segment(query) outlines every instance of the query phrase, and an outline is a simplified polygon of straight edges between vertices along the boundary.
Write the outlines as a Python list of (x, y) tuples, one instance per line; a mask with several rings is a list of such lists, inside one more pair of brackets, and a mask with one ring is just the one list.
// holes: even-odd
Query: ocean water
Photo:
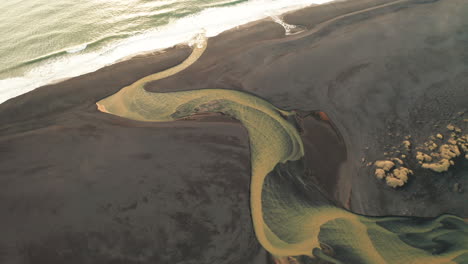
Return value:
[(0, 88), (0, 103), (41, 86), (52, 82), (94, 71), (117, 61), (139, 53), (167, 48), (179, 43), (188, 42), (201, 31), (209, 37), (239, 25), (270, 16), (274, 17), (285, 12), (305, 7), (314, 4), (323, 4), (331, 0), (155, 0), (88, 0), (84, 1), (62, 0), (51, 1), (41, 0), (1, 0), (0, 5)]

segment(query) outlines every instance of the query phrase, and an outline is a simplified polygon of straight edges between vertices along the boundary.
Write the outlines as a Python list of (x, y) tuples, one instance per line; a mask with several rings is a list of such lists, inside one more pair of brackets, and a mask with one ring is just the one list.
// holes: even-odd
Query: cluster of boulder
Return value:
[[(428, 138), (430, 139), (420, 146), (415, 147), (416, 150), (415, 157), (418, 163), (422, 168), (432, 170), (439, 173), (447, 171), (451, 166), (455, 165), (455, 159), (463, 154), (465, 159), (468, 159), (468, 134), (463, 134), (461, 129), (453, 125), (449, 124), (447, 128), (450, 134), (445, 141), (443, 135), (439, 133)], [(401, 158), (406, 159), (407, 155), (403, 154), (398, 158), (392, 158), (385, 160), (380, 160), (373, 163), (375, 167), (375, 176), (379, 179), (384, 179), (388, 185), (394, 188), (403, 186), (408, 181), (408, 177), (413, 174), (412, 170), (407, 168)], [(412, 144), (409, 136), (401, 143), (404, 150), (408, 155), (412, 153)]]
[(443, 172), (448, 170), (451, 166), (455, 165), (454, 159), (458, 157), (463, 153), (465, 153), (465, 158), (468, 159), (468, 135), (463, 135), (461, 129), (452, 125), (447, 125), (447, 130), (451, 131), (449, 139), (445, 142), (441, 142), (441, 144), (437, 144), (436, 139), (441, 141), (445, 138), (441, 134), (437, 134), (436, 137), (431, 137), (429, 141), (424, 143), (425, 148), (422, 149), (416, 153), (416, 158), (421, 167), (426, 169), (430, 169), (436, 172)]
[[(382, 161), (377, 161), (373, 164), (376, 166), (375, 174), (378, 179), (385, 179), (386, 183), (390, 186), (394, 188), (404, 185), (408, 180), (408, 176), (413, 174), (413, 171), (407, 168), (402, 166), (396, 166), (395, 162), (388, 160), (380, 160)], [(399, 165), (403, 165), (403, 163), (399, 158), (394, 158)]]

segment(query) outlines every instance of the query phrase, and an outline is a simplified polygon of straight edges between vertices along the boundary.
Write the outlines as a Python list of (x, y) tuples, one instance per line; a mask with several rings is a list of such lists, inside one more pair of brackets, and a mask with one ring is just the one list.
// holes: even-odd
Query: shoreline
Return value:
[[(308, 0), (304, 0), (287, 4), (281, 0), (271, 7), (267, 7), (262, 12), (258, 12), (259, 7), (254, 4), (244, 3), (227, 8), (228, 9), (219, 8), (218, 12), (222, 15), (230, 8), (238, 9), (242, 10), (252, 5), (254, 13), (241, 16), (234, 20), (228, 15), (226, 20), (221, 19), (222, 23), (212, 24), (202, 22), (210, 16), (210, 12), (201, 11), (193, 16), (189, 16), (175, 22), (174, 28), (169, 24), (149, 30), (115, 43), (107, 48), (98, 49), (90, 53), (87, 50), (82, 53), (70, 53), (65, 49), (32, 59), (32, 61), (38, 60), (52, 56), (52, 54), (76, 54), (67, 63), (75, 66), (71, 68), (59, 59), (26, 71), (22, 76), (13, 76), (0, 80), (0, 83), (5, 86), (12, 85), (14, 89), (0, 90), (1, 95), (0, 104), (7, 100), (46, 85), (54, 84), (75, 77), (96, 71), (104, 67), (110, 66), (120, 61), (130, 59), (135, 56), (158, 52), (162, 52), (167, 49), (180, 45), (189, 45), (200, 32), (206, 32), (208, 37), (213, 37), (218, 35), (223, 32), (238, 28), (265, 19), (269, 19), (285, 13), (316, 5)], [(181, 23), (189, 27), (184, 31), (180, 31), (179, 27)], [(171, 29), (176, 32), (175, 37), (166, 39), (166, 35), (174, 34)], [(191, 25), (198, 24), (197, 19), (202, 21), (199, 28)], [(54, 68), (63, 68), (67, 71), (54, 71)], [(133, 46), (137, 50), (126, 49), (127, 45)], [(80, 66), (76, 62), (77, 58), (82, 60)], [(83, 58), (89, 55), (94, 56), (94, 58)], [(100, 57), (105, 54), (104, 58), (100, 60), (96, 56)], [(27, 80), (34, 80), (38, 85)], [(155, 47), (150, 41), (155, 41)], [(168, 34), (159, 34), (159, 32)], [(16, 66), (10, 69), (14, 70)], [(46, 70), (45, 75), (43, 70)]]
[[(348, 13), (367, 7), (377, 6), (385, 3), (398, 2), (397, 0), (357, 0), (353, 1), (345, 0), (335, 0), (322, 4), (316, 4), (312, 3), (307, 6), (301, 8), (290, 10), (285, 10), (278, 14), (247, 22), (222, 31), (213, 36), (209, 36), (208, 38), (214, 38), (221, 34), (233, 32), (247, 28), (255, 27), (255, 25), (268, 21), (273, 21), (284, 28), (286, 37), (289, 35), (284, 23), (289, 24), (285, 19), (290, 21), (292, 26), (307, 27), (303, 30), (299, 29), (301, 33), (308, 30), (316, 24), (319, 24), (331, 18), (344, 13)], [(34, 88), (25, 93), (33, 91), (42, 87), (57, 84), (75, 78), (98, 71), (104, 68), (110, 67), (120, 62), (131, 60), (138, 57), (145, 56), (151, 56), (157, 54), (163, 53), (176, 47), (189, 46), (196, 36), (195, 34), (191, 39), (184, 42), (176, 43), (174, 45), (164, 48), (138, 52), (121, 58), (96, 70), (90, 71), (76, 76), (62, 77), (58, 79), (52, 80), (45, 84)], [(303, 21), (299, 18), (306, 16), (310, 16), (311, 15), (315, 16), (312, 23)], [(0, 105), (9, 100), (22, 95), (23, 93), (1, 102)], [(295, 35), (296, 33), (290, 34)]]
[[(163, 52), (141, 55), (62, 82), (44, 86), (0, 104), (0, 158), (1, 213), (7, 216), (0, 227), (4, 236), (0, 241), (0, 260), (29, 258), (51, 264), (68, 262), (78, 256), (96, 259), (102, 262), (119, 261), (127, 264), (140, 257), (142, 263), (179, 262), (196, 259), (203, 263), (210, 263), (208, 252), (215, 246), (226, 250), (218, 258), (236, 263), (267, 264), (267, 256), (256, 240), (252, 230), (249, 207), (250, 154), (247, 133), (238, 121), (217, 115), (195, 116), (191, 120), (157, 123), (137, 122), (98, 112), (95, 103), (144, 77), (178, 65), (190, 55), (191, 49), (185, 45), (177, 45)], [(388, 146), (398, 145), (404, 136), (411, 134), (415, 143), (431, 134), (435, 126), (444, 127), (453, 119), (451, 115), (465, 109), (468, 65), (465, 52), (468, 36), (466, 12), (468, 8), (464, 0), (439, 1), (410, 0), (391, 7), (347, 17), (312, 34), (304, 33), (285, 36), (283, 27), (268, 19), (257, 21), (253, 25), (227, 31), (209, 39), (206, 51), (192, 66), (170, 77), (146, 85), (148, 91), (177, 91), (201, 89), (231, 89), (253, 94), (284, 110), (301, 112), (324, 111), (334, 125), (321, 124), (317, 118), (304, 121), (307, 158), (314, 164), (320, 186), (336, 202), (356, 213), (368, 215), (393, 215), (430, 217), (446, 213), (467, 217), (468, 211), (462, 206), (468, 194), (449, 191), (455, 182), (468, 187), (464, 168), (443, 175), (419, 170), (403, 188), (393, 189), (375, 177), (366, 163), (381, 159)], [(308, 30), (313, 31), (318, 18), (338, 17), (354, 8), (343, 2), (326, 7), (318, 6), (283, 16), (286, 23), (309, 23)], [(162, 248), (174, 248), (185, 252), (186, 259), (175, 258)], [(86, 251), (89, 239), (106, 246), (95, 252)], [(29, 255), (6, 246), (11, 244), (26, 246)], [(201, 231), (207, 239), (195, 239)], [(58, 255), (59, 251), (73, 254)], [(144, 256), (138, 253), (147, 250)]]

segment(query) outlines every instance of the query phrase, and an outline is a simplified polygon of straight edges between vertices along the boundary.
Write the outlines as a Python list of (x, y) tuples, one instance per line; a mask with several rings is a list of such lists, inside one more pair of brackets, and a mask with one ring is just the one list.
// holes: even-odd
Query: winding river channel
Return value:
[(149, 122), (164, 122), (176, 120), (200, 113), (221, 113), (239, 120), (248, 131), (251, 151), (251, 209), (255, 232), (258, 240), (265, 249), (276, 257), (291, 256), (307, 256), (321, 259), (334, 263), (403, 263), (468, 263), (468, 224), (461, 218), (449, 215), (443, 215), (433, 219), (427, 219), (411, 217), (371, 217), (359, 215), (333, 205), (312, 186), (301, 184), (304, 176), (301, 164), (304, 153), (304, 147), (299, 133), (294, 121), (296, 113), (292, 111), (285, 111), (254, 95), (238, 91), (222, 89), (212, 89), (156, 93), (149, 92), (144, 89), (145, 84), (176, 74), (184, 70), (199, 59), (207, 47), (207, 40), (200, 34), (191, 55), (182, 63), (170, 69), (142, 78), (131, 85), (123, 88), (115, 94), (97, 102), (98, 109), (103, 112), (134, 120)]

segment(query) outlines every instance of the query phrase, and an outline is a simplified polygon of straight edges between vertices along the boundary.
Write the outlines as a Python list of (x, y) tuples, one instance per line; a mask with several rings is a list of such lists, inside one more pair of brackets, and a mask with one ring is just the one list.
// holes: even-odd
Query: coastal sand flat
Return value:
[[(159, 257), (175, 256), (175, 261), (193, 261), (187, 263), (205, 263), (218, 252), (235, 264), (242, 258), (250, 263), (267, 263), (267, 257), (256, 241), (250, 224), (248, 203), (249, 163), (248, 139), (243, 127), (225, 118), (201, 122), (193, 121), (159, 124), (143, 124), (109, 116), (97, 111), (94, 103), (142, 77), (176, 65), (189, 56), (190, 48), (178, 47), (157, 55), (142, 56), (57, 84), (45, 86), (0, 105), (0, 198), (1, 221), (0, 259), (14, 263), (97, 263), (150, 263)], [(347, 147), (349, 177), (339, 179), (339, 184), (321, 181), (337, 202), (359, 213), (432, 216), (445, 212), (468, 216), (464, 202), (468, 193), (452, 193), (448, 187), (457, 182), (468, 187), (467, 177), (461, 178), (463, 170), (453, 172), (451, 177), (430, 181), (431, 172), (410, 182), (405, 189), (396, 191), (376, 180), (372, 172), (363, 165), (360, 158), (379, 159), (384, 147), (402, 140), (386, 136), (389, 131), (424, 137), (431, 133), (434, 123), (446, 119), (467, 105), (468, 65), (466, 49), (468, 38), (467, 4), (464, 0), (404, 2), (397, 7), (349, 17), (315, 34), (302, 33), (285, 39), (281, 26), (270, 21), (257, 22), (252, 26), (230, 31), (213, 38), (204, 56), (188, 69), (174, 76), (151, 84), (147, 90), (170, 91), (209, 88), (239, 89), (259, 95), (280, 108), (325, 111), (342, 134)], [(154, 251), (155, 245), (172, 245), (176, 252)], [(210, 234), (210, 241), (191, 240), (197, 233)], [(174, 230), (173, 234), (164, 234), (160, 229)], [(312, 7), (306, 15), (313, 17), (315, 13)], [(150, 210), (162, 218), (155, 220)]]

